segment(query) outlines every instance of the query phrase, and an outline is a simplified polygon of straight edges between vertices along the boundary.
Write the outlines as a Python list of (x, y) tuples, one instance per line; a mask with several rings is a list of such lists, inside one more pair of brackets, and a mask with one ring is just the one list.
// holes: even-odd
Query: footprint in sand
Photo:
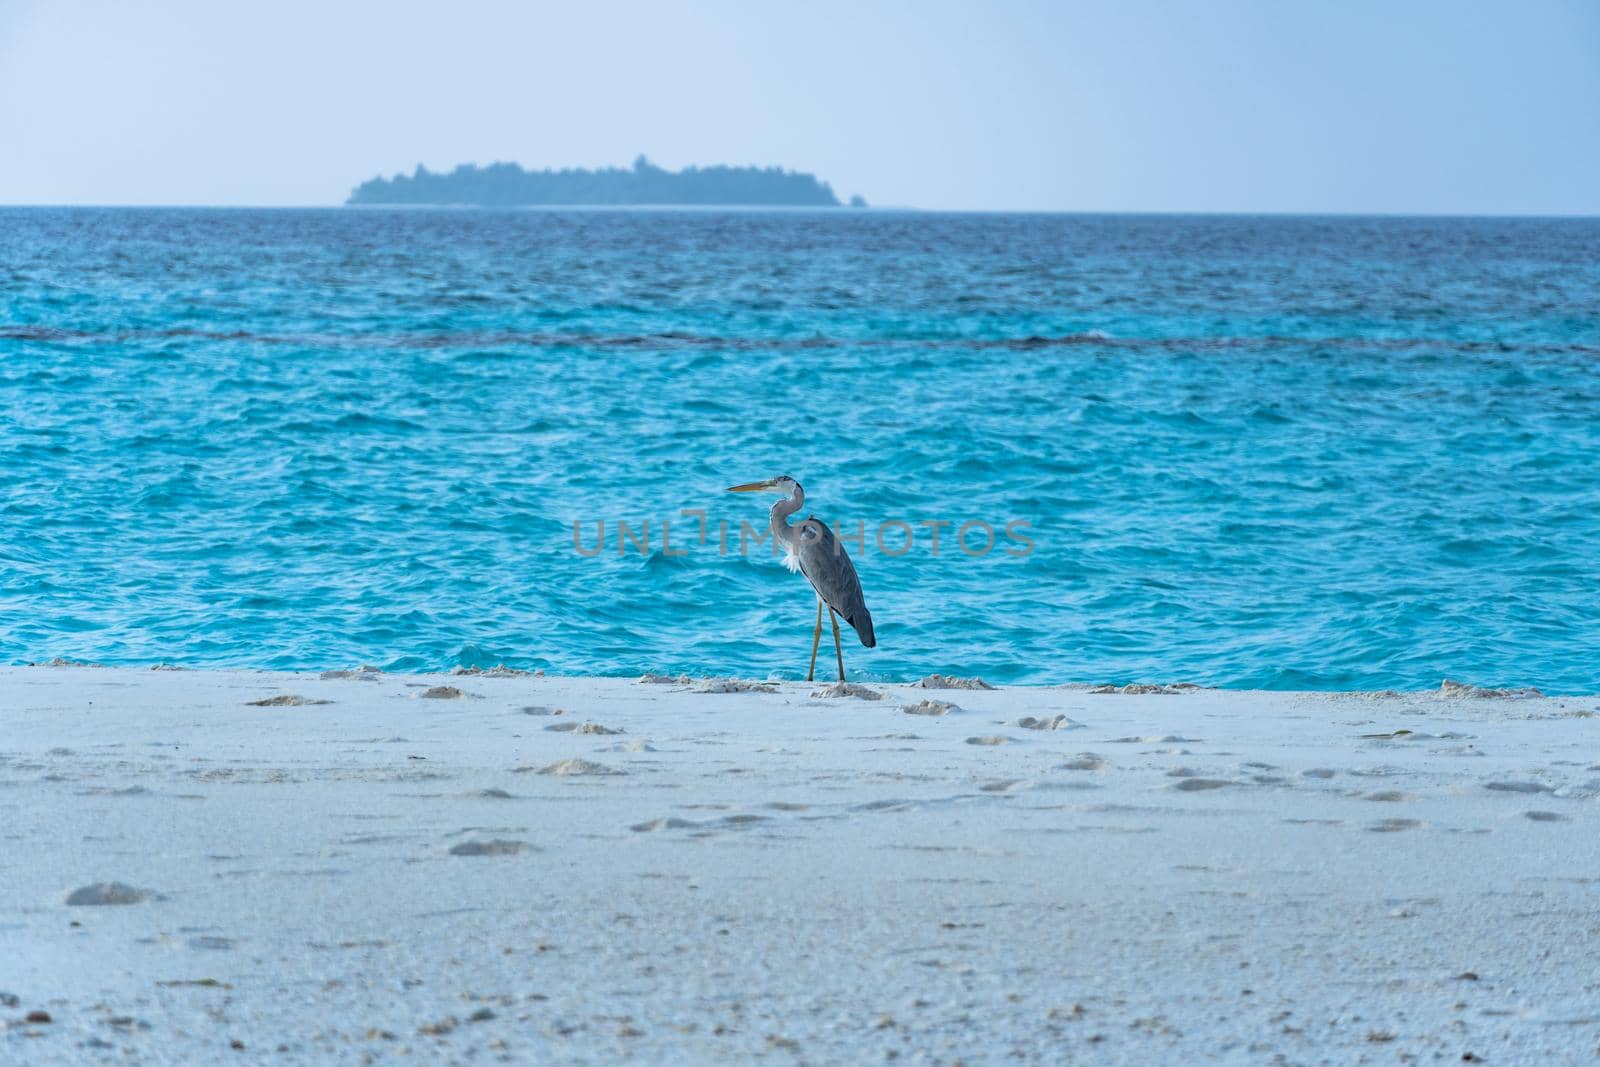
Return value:
[(1336, 771), (1329, 768), (1311, 768), (1301, 772), (1302, 777), (1314, 779), (1331, 779), (1336, 775)]
[(131, 905), (164, 898), (152, 891), (135, 887), (119, 882), (93, 884), (79, 888), (68, 895), (64, 903), (69, 906), (106, 906)]
[(1403, 802), (1417, 799), (1415, 795), (1397, 790), (1386, 790), (1365, 794), (1363, 799), (1378, 802)]
[(654, 832), (672, 829), (685, 829), (695, 827), (697, 823), (679, 818), (671, 817), (655, 819), (633, 825), (629, 828), (635, 832)]
[(1004, 745), (1010, 743), (1010, 738), (1000, 735), (986, 735), (966, 738), (965, 744), (977, 746), (995, 746)]
[(777, 693), (776, 685), (771, 683), (755, 682), (737, 679), (707, 679), (694, 689), (698, 693), (717, 694), (726, 694), (752, 692), (757, 693)]
[(231, 951), (236, 945), (235, 940), (227, 937), (211, 935), (204, 935), (190, 938), (187, 943), (188, 947), (192, 949), (215, 951)]
[(530, 846), (524, 841), (508, 839), (492, 839), (462, 842), (449, 849), (450, 855), (480, 857), (519, 855), (529, 851)]
[(1046, 730), (1077, 729), (1084, 728), (1084, 724), (1072, 720), (1063, 714), (1058, 714), (1048, 718), (1025, 717), (1018, 720), (1017, 725), (1022, 728), (1041, 731)]
[(593, 776), (619, 776), (625, 772), (597, 763), (580, 759), (567, 759), (553, 763), (541, 768), (525, 767), (514, 768), (514, 773), (523, 773), (531, 771), (543, 775), (562, 777)]
[(961, 710), (955, 705), (948, 702), (928, 699), (903, 707), (902, 711), (906, 714), (922, 716), (942, 716), (952, 711)]
[(455, 686), (441, 686), (428, 687), (419, 697), (426, 699), (462, 699), (466, 694)]
[(1100, 771), (1108, 767), (1108, 761), (1097, 754), (1085, 752), (1059, 766), (1060, 770), (1079, 771)]
[(1528, 794), (1554, 792), (1553, 787), (1538, 782), (1526, 781), (1492, 781), (1485, 783), (1484, 788), (1491, 791), (1510, 792)]
[(923, 678), (916, 685), (921, 688), (930, 689), (993, 690), (996, 688), (978, 677), (964, 678), (943, 675), (935, 673)]
[(823, 699), (852, 697), (872, 701), (882, 700), (884, 694), (865, 686), (853, 683), (841, 682), (836, 682), (821, 687), (811, 692), (810, 696), (814, 699)]
[(1420, 820), (1407, 818), (1389, 818), (1373, 824), (1366, 829), (1372, 832), (1397, 832), (1420, 828), (1424, 825)]
[(1537, 810), (1531, 810), (1523, 813), (1525, 818), (1537, 822), (1560, 822), (1569, 821), (1569, 817), (1556, 812)]
[(545, 727), (545, 731), (572, 733), (582, 735), (614, 735), (623, 733), (622, 729), (614, 729), (595, 723), (562, 722), (552, 724)]
[(247, 706), (265, 707), (293, 707), (330, 704), (332, 701), (321, 699), (314, 699), (292, 694), (284, 694), (253, 701), (247, 702)]
[(1210, 791), (1239, 784), (1228, 780), (1194, 777), (1187, 777), (1175, 783), (1172, 788), (1179, 791), (1191, 792), (1196, 791)]

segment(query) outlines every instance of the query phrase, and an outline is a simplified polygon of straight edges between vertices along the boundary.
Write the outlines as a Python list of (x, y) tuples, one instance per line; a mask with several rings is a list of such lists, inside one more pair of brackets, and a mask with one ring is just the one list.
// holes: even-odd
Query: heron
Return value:
[(793, 527), (787, 520), (804, 506), (805, 494), (801, 485), (791, 477), (785, 476), (730, 487), (729, 492), (773, 492), (783, 497), (770, 508), (770, 526), (775, 543), (785, 546), (785, 563), (791, 571), (798, 571), (809, 581), (817, 596), (817, 613), (807, 681), (814, 681), (816, 660), (822, 632), (822, 613), (826, 605), (832, 626), (840, 683), (845, 681), (839, 622), (840, 615), (856, 631), (863, 646), (871, 649), (876, 643), (873, 625), (854, 566), (833, 531), (813, 515)]

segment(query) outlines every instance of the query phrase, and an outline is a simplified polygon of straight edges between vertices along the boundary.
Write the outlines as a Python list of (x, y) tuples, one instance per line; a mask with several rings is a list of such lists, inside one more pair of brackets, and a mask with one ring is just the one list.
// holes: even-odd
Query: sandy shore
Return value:
[(706, 692), (699, 682), (15, 667), (0, 673), (0, 1062), (73, 1063), (94, 1060), (277, 1062), (453, 1061), (702, 1063), (985, 1062), (1375, 1062), (1590, 1062), (1600, 1037), (1600, 699), (1326, 695), (1206, 691), (1130, 694), (1066, 689), (940, 690), (871, 685), (875, 700), (788, 682), (763, 691)]

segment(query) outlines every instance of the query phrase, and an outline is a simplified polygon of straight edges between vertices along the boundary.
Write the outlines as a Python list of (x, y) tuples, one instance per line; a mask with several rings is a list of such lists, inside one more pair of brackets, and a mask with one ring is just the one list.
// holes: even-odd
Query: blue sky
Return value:
[(861, 193), (875, 204), (944, 209), (1600, 214), (1600, 1), (1262, 2), (981, 3), (571, 3), (254, 0), (146, 3), (0, 0), (0, 203), (337, 204), (360, 179), (413, 167), (511, 159), (532, 166), (625, 164), (641, 151), (665, 166), (715, 162), (779, 164), (818, 172), (842, 195)]

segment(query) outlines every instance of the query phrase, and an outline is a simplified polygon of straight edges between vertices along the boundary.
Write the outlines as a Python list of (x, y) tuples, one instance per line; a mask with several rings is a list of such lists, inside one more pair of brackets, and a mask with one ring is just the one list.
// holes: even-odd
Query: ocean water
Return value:
[(789, 473), (806, 485), (809, 511), (842, 527), (876, 621), (878, 648), (845, 645), (853, 677), (905, 680), (937, 670), (1017, 683), (1179, 680), (1234, 687), (1341, 689), (1436, 687), (1442, 678), (1588, 694), (1600, 690), (1600, 220), (1039, 216), (858, 212), (5, 209), (0, 217), (0, 661), (432, 669), (496, 663), (574, 673), (679, 671), (803, 677), (815, 609), (810, 591), (760, 544), (739, 549), (739, 523), (763, 527), (771, 498), (726, 494), (727, 485)]

